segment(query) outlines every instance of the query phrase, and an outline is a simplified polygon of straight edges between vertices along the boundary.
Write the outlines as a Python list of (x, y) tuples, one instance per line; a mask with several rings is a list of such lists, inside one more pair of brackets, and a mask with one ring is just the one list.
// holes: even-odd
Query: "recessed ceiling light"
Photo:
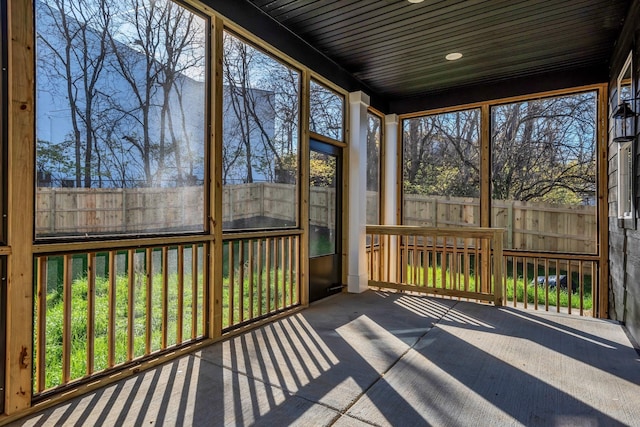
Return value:
[(445, 58), (450, 61), (458, 60), (458, 59), (462, 58), (463, 55), (461, 53), (457, 52), (453, 52), (446, 55)]
[(425, 0), (407, 0), (411, 3), (415, 3), (414, 4), (423, 2)]

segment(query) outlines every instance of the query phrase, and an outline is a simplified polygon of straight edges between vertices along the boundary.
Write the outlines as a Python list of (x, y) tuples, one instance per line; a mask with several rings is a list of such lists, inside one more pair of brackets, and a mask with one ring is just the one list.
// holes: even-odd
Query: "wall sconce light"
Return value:
[(614, 112), (613, 117), (615, 120), (615, 136), (613, 141), (617, 143), (624, 143), (632, 141), (635, 139), (635, 120), (637, 113), (633, 111), (631, 107), (627, 101), (623, 101)]

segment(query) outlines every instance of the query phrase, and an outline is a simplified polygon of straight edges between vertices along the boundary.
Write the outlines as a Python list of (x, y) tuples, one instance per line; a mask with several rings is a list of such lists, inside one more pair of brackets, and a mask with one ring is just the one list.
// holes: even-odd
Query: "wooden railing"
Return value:
[(223, 301), (222, 312), (223, 330), (227, 330), (300, 304), (299, 272), (300, 256), (300, 231), (293, 231), (289, 234), (278, 233), (269, 235), (233, 234), (224, 237), (223, 256)]
[(205, 264), (207, 244), (184, 244), (115, 249), (96, 252), (57, 254), (40, 254), (35, 257), (36, 297), (34, 301), (34, 360), (35, 374), (33, 384), (34, 396), (97, 375), (157, 353), (200, 339), (206, 334), (207, 269)]
[(504, 274), (503, 293), (505, 297), (505, 304), (511, 304), (516, 307), (550, 310), (583, 316), (594, 316), (598, 298), (598, 280), (599, 256), (593, 255), (534, 253), (524, 253), (513, 251), (504, 251)]
[(497, 306), (502, 305), (502, 258), (503, 229), (467, 227), (443, 228), (404, 226), (366, 226), (369, 286), (471, 299), (492, 302)]

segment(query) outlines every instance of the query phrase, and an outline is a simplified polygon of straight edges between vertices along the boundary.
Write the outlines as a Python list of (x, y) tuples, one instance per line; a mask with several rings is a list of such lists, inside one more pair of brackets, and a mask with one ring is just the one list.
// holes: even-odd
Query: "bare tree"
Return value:
[(158, 1), (128, 0), (127, 6), (132, 12), (124, 15), (124, 24), (131, 30), (122, 34), (122, 41), (115, 38), (115, 33), (108, 33), (108, 39), (114, 53), (116, 63), (115, 69), (126, 82), (134, 98), (134, 103), (128, 112), (133, 121), (137, 122), (142, 131), (142, 135), (132, 134), (125, 135), (121, 138), (135, 147), (138, 151), (143, 164), (144, 175), (147, 186), (151, 186), (153, 182), (152, 159), (157, 150), (152, 141), (151, 134), (151, 116), (152, 103), (158, 87), (159, 69), (156, 65), (156, 55), (160, 44), (159, 21), (165, 13)]
[[(96, 136), (98, 129), (106, 126), (105, 122), (100, 120), (98, 104), (103, 96), (99, 89), (99, 82), (105, 67), (110, 50), (107, 35), (111, 32), (112, 4), (110, 0), (51, 0), (38, 3), (38, 44), (44, 49), (38, 57), (42, 64), (39, 72), (48, 74), (49, 82), (59, 79), (65, 82), (64, 95), (68, 101), (71, 121), (75, 163), (75, 183), (77, 187), (83, 186), (87, 188), (92, 187), (92, 176), (93, 154), (98, 142)], [(50, 84), (47, 90), (56, 90), (55, 85)]]
[(315, 132), (337, 140), (341, 140), (343, 136), (344, 122), (344, 98), (327, 88), (312, 80), (310, 88), (310, 129)]
[[(195, 68), (203, 68), (204, 54), (204, 41), (199, 38), (201, 33), (197, 31), (198, 23), (195, 15), (183, 7), (169, 1), (165, 5), (166, 11), (162, 15), (159, 22), (162, 42), (157, 63), (160, 69), (159, 82), (162, 89), (159, 160), (158, 171), (164, 171), (167, 152), (166, 141), (166, 131), (169, 132), (171, 140), (170, 149), (175, 161), (177, 185), (182, 185), (184, 181), (182, 150), (184, 144), (187, 159), (191, 159), (192, 156), (183, 99), (184, 92), (185, 74)], [(176, 96), (180, 123), (181, 127), (174, 125), (172, 110), (172, 96)], [(191, 160), (188, 175), (193, 176), (193, 164)]]
[(404, 168), (404, 190), (409, 193), (465, 197), (478, 197), (479, 187), (479, 110), (466, 110), (464, 111), (428, 116), (407, 120), (404, 125), (404, 142), (403, 146)]
[(368, 121), (367, 144), (366, 180), (367, 184), (367, 190), (374, 191), (379, 191), (380, 181), (380, 151), (381, 143), (380, 139), (381, 133), (381, 121), (376, 115), (368, 114)]
[[(492, 108), (492, 194), (494, 199), (508, 199), (573, 204), (592, 196), (595, 189), (595, 96), (592, 92), (574, 95), (501, 105)], [(480, 170), (479, 109), (416, 118), (405, 121), (403, 146), (404, 164), (404, 189), (410, 193), (466, 197), (478, 197)]]
[(493, 161), (492, 179), (493, 183), (493, 198), (504, 199), (547, 201), (558, 203), (577, 203), (595, 191), (595, 125), (595, 96), (592, 92), (575, 95), (537, 100), (500, 106), (493, 109), (492, 147)]
[[(230, 34), (225, 32), (223, 63), (225, 88), (225, 120), (224, 124), (225, 140), (223, 155), (225, 183), (229, 178), (248, 183), (254, 182), (256, 176), (269, 181), (281, 180), (287, 183), (296, 178), (291, 176), (297, 165), (297, 136), (299, 111), (299, 73), (277, 61)], [(239, 167), (244, 168), (243, 172), (239, 174)]]
[[(205, 86), (193, 79), (189, 74), (199, 74), (193, 77), (204, 79), (204, 60), (205, 56), (203, 32), (204, 21), (192, 12), (170, 0), (128, 0), (127, 8), (131, 11), (123, 15), (120, 25), (128, 31), (110, 34), (110, 42), (115, 56), (114, 69), (122, 78), (133, 96), (133, 102), (128, 106), (122, 106), (122, 111), (140, 132), (125, 134), (122, 138), (138, 152), (147, 186), (160, 185), (170, 176), (170, 171), (175, 170), (176, 185), (181, 185), (185, 182), (185, 173), (183, 169), (183, 154), (189, 161), (189, 171), (186, 175), (193, 176), (194, 158), (184, 100), (186, 86)], [(204, 95), (203, 91), (199, 96), (204, 111)]]

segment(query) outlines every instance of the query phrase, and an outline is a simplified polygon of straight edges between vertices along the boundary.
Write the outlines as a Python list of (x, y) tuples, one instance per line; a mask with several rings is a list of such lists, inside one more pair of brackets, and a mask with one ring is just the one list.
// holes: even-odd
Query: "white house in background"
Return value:
[[(140, 147), (144, 145), (145, 128), (148, 132), (149, 150), (149, 165), (153, 179), (152, 186), (176, 186), (179, 168), (185, 185), (201, 184), (205, 178), (205, 144), (208, 132), (207, 109), (208, 88), (204, 80), (205, 70), (204, 65), (197, 65), (180, 73), (169, 93), (168, 113), (162, 122), (163, 89), (158, 85), (151, 88), (148, 121), (145, 127), (140, 101), (135, 97), (130, 83), (124, 77), (115, 52), (107, 53), (93, 92), (93, 134), (91, 187), (126, 188), (151, 185), (146, 178), (143, 157)], [(66, 41), (55, 22), (61, 17), (60, 12), (36, 1), (36, 21), (38, 60), (36, 67), (36, 135), (38, 142), (36, 167), (38, 186), (75, 186), (76, 152), (71, 104), (68, 94), (68, 85), (63, 60)], [(225, 172), (227, 184), (246, 183), (249, 167), (254, 182), (269, 181), (275, 177), (275, 160), (268, 152), (267, 140), (274, 138), (275, 128), (274, 93), (265, 90), (249, 89), (249, 96), (253, 101), (255, 114), (246, 114), (244, 104), (241, 99), (233, 105), (229, 102), (225, 103), (224, 120), (224, 154), (227, 164)], [(85, 75), (79, 62), (84, 57), (76, 57), (70, 61), (71, 84), (79, 114), (75, 117), (83, 145), (86, 141), (87, 119), (83, 116), (87, 97), (83, 95)], [(142, 92), (147, 79), (146, 55), (134, 45), (125, 45), (120, 39), (114, 43), (121, 56), (125, 57), (129, 74)], [(101, 34), (95, 29), (85, 31), (88, 48), (86, 57), (94, 60), (100, 50)], [(164, 167), (160, 170), (159, 156), (161, 151), (160, 143), (162, 134), (165, 142)], [(68, 26), (78, 30), (78, 22), (67, 16)], [(223, 96), (227, 99), (237, 92), (225, 87)], [(72, 46), (76, 52), (84, 53), (80, 40)], [(247, 137), (252, 151), (248, 162), (246, 146)], [(80, 154), (82, 166), (85, 152), (82, 147)], [(153, 66), (160, 70), (161, 63), (156, 61)], [(176, 141), (177, 149), (173, 149), (172, 141)]]

